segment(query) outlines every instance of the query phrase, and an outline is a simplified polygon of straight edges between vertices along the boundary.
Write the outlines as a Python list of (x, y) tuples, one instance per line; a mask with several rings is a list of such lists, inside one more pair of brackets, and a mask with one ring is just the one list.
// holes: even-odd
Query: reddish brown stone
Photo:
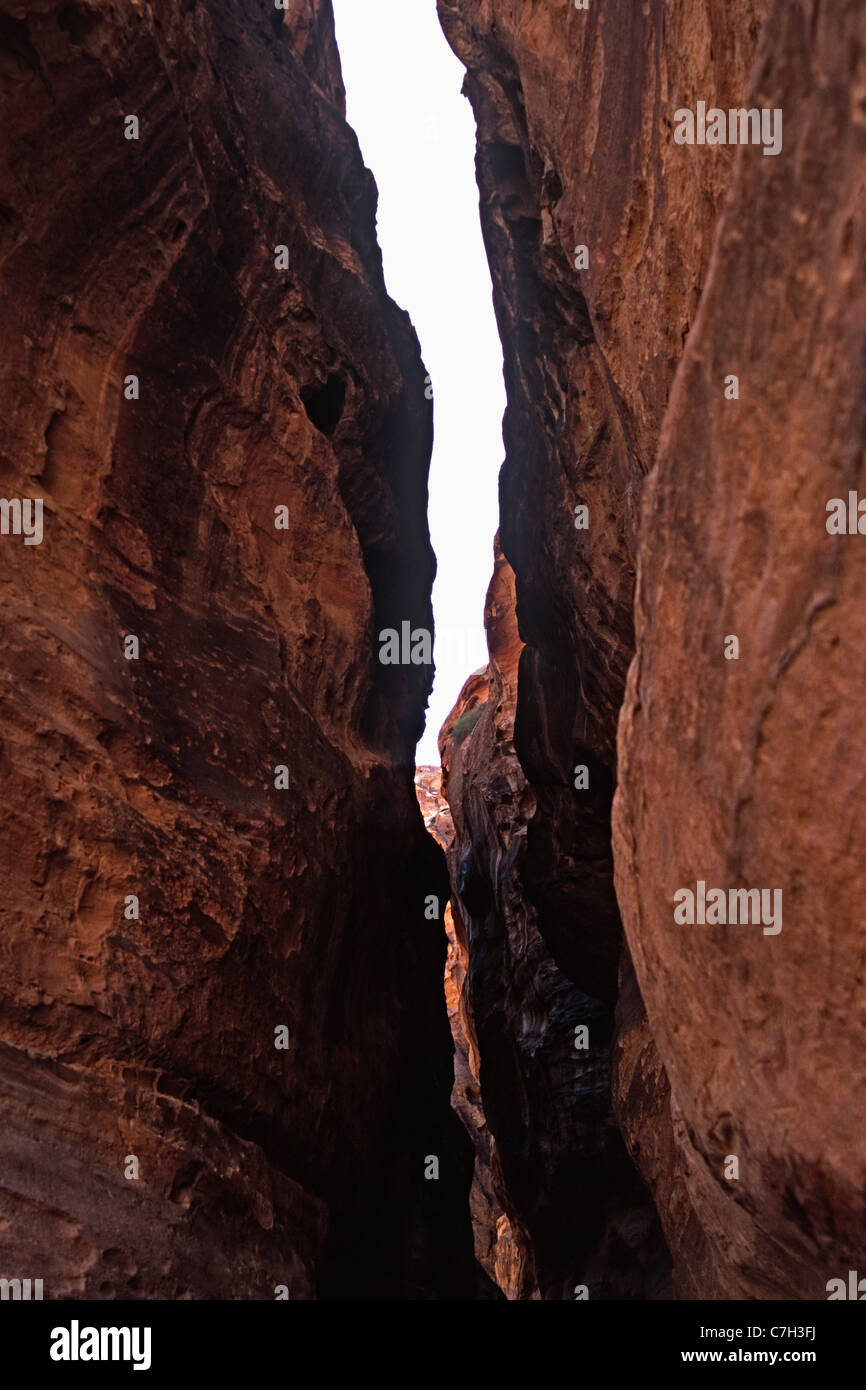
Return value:
[[(628, 1159), (608, 1102), (612, 1011), (574, 986), (558, 968), (544, 942), (522, 881), (527, 821), (533, 811), (533, 797), (514, 751), (513, 734), (518, 666), (522, 650), (515, 617), (513, 572), (498, 548), (485, 613), (490, 659), (487, 671), (470, 677), (440, 735), (446, 792), (454, 821), (454, 837), (448, 855), (458, 940), (469, 948), (460, 1012), (493, 1141), (493, 1186), (510, 1222), (506, 1240), (497, 1245), (497, 1262), (507, 1269), (509, 1298), (573, 1299), (578, 1285), (587, 1284), (593, 1298), (637, 1298), (652, 1281), (663, 1249), (651, 1203)], [(588, 1050), (578, 1049), (577, 1027), (589, 1029)]]
[[(516, 1245), (509, 1219), (504, 1213), (498, 1192), (503, 1188), (495, 1143), (488, 1127), (481, 1096), (479, 1058), (466, 982), (469, 956), (462, 915), (449, 903), (444, 912), (448, 946), (445, 971), (445, 995), (455, 1052), (452, 1104), (471, 1138), (476, 1153), (470, 1199), (476, 1259), (509, 1300), (524, 1296), (523, 1258)], [(428, 831), (446, 851), (454, 846), (454, 829), (450, 808), (442, 792), (442, 767), (423, 766), (416, 768), (416, 792)], [(477, 694), (479, 675), (467, 683)]]
[[(652, 476), (644, 492), (637, 611), (637, 646), (619, 733), (621, 782), (615, 817), (618, 896), (655, 1046), (669, 1078), (671, 1119), (694, 1220), (679, 1203), (666, 1217), (681, 1290), (687, 1297), (826, 1299), (828, 1281), (862, 1265), (866, 1234), (863, 1115), (866, 1045), (862, 992), (866, 960), (861, 915), (866, 867), (859, 843), (866, 743), (858, 714), (866, 669), (866, 540), (827, 533), (827, 501), (863, 487), (864, 401), (866, 397), (866, 13), (845, 0), (834, 7), (776, 5), (764, 32), (745, 104), (784, 110), (784, 154), (773, 158), (742, 150), (715, 244), (698, 315), (673, 387)], [(709, 887), (782, 889), (781, 932), (765, 935), (764, 925), (675, 925), (673, 895), (701, 879)], [(726, 401), (722, 385), (729, 372), (739, 375), (740, 400)], [(739, 636), (740, 660), (723, 658), (728, 635)], [(626, 1125), (646, 1127), (638, 1106), (625, 1106)], [(739, 1158), (739, 1180), (724, 1179), (727, 1155)], [(671, 1182), (670, 1164), (662, 1164), (660, 1210)]]
[[(437, 0), (445, 32), (467, 68), (466, 89), (477, 116), (481, 211), (503, 344), (508, 398), (501, 494), (502, 548), (514, 571), (521, 640), (513, 742), (525, 801), (498, 785), (487, 711), (447, 781), (470, 916), (489, 922), (493, 941), (508, 939), (508, 914), (530, 914), (564, 979), (620, 1014), (612, 1092), (623, 1134), (655, 1196), (683, 1297), (825, 1298), (826, 1280), (858, 1265), (865, 1236), (860, 1094), (864, 1046), (856, 998), (863, 971), (858, 914), (861, 870), (856, 825), (863, 759), (857, 717), (861, 675), (859, 538), (827, 536), (825, 503), (857, 488), (862, 465), (864, 374), (864, 23), (862, 6), (695, 0), (656, 5), (609, 0), (585, 10), (524, 0)], [(752, 928), (675, 927), (672, 894), (701, 878), (711, 885), (783, 888), (787, 924), (778, 938)], [(698, 103), (783, 109), (783, 152), (674, 144), (674, 111)], [(516, 868), (501, 868), (483, 820), (501, 801), (512, 805), (508, 837), (525, 842)], [(505, 972), (491, 985), (481, 1014), (513, 1029), (519, 1007)], [(521, 1149), (486, 1092), (482, 1045), (482, 1091), (504, 1170)], [(609, 815), (618, 774), (622, 776), (616, 823), (616, 902)], [(523, 1058), (514, 1067), (532, 1101), (539, 1083)], [(740, 661), (723, 661), (724, 638), (740, 635)], [(740, 401), (724, 400), (725, 376), (740, 375)], [(740, 1156), (740, 1180), (724, 1179), (725, 1155)], [(589, 791), (575, 792), (575, 766), (589, 767)], [(634, 572), (639, 569), (636, 664), (633, 622)], [(571, 525), (577, 505), (589, 507), (588, 530)], [(578, 245), (589, 248), (588, 268), (574, 267)], [(511, 1205), (532, 1205), (511, 1181)], [(630, 950), (622, 954), (621, 905)]]
[[(376, 190), (345, 120), (329, 3), (305, 0), (283, 13), (254, 0), (145, 4), (4, 0), (0, 14), (0, 386), (3, 494), (45, 498), (44, 543), (0, 538), (4, 917), (0, 948), (0, 1207), (3, 1276), (43, 1277), (46, 1297), (272, 1298), (279, 1282), (295, 1297), (472, 1297), (477, 1286), (467, 1212), (472, 1150), (450, 1108), (451, 1045), (442, 998), (444, 933), (424, 917), (425, 894), (448, 892), (441, 856), (424, 831), (412, 791), (412, 753), (429, 685), (430, 668), (381, 666), (377, 633), (404, 620), (429, 628), (432, 566), (425, 513), (431, 422), (416, 339), (406, 317), (386, 298), (374, 228)], [(425, 1155), (440, 1157), (441, 1181), (424, 1182)], [(124, 1155), (140, 1157), (139, 1182), (124, 1179)], [(140, 660), (124, 660), (124, 635), (139, 637)], [(124, 919), (125, 895), (140, 897), (140, 920)], [(290, 767), (290, 790), (274, 789), (278, 764)], [(290, 1027), (290, 1050), (274, 1049), (278, 1025)], [(123, 138), (128, 114), (140, 121), (138, 141)], [(273, 526), (278, 505), (289, 507), (290, 530)], [(140, 399), (124, 396), (129, 374), (140, 378)], [(288, 247), (289, 269), (275, 269), (276, 246)]]

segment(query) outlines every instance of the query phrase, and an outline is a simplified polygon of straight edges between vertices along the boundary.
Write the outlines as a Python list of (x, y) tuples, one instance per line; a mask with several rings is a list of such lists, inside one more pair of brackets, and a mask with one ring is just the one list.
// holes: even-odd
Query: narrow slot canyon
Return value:
[[(0, 1294), (65, 1302), (424, 1301), (698, 1303), (855, 1300), (866, 1268), (866, 1030), (860, 810), (866, 790), (866, 563), (859, 552), (866, 389), (866, 10), (855, 0), (429, 0), (451, 54), (465, 70), (461, 112), (475, 123), (475, 216), (490, 279), (469, 272), (493, 306), (505, 384), (500, 447), (490, 361), (470, 372), (448, 334), (474, 354), (475, 307), (437, 339), (392, 282), (373, 160), (351, 122), (349, 20), (331, 0), (0, 0), (0, 607), (3, 902), (0, 965)], [(462, 254), (459, 231), (446, 257), (405, 249), (432, 302)], [(488, 478), (479, 416), (499, 449)]]

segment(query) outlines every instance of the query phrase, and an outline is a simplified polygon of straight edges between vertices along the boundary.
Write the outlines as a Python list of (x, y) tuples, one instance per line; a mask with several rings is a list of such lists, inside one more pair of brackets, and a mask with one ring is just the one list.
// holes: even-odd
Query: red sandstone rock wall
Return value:
[[(747, 103), (784, 110), (785, 151), (775, 159), (740, 153), (694, 325), (673, 386), (652, 477), (643, 496), (637, 612), (637, 650), (620, 727), (620, 788), (614, 817), (618, 897), (655, 1044), (668, 1074), (677, 1147), (696, 1222), (678, 1202), (666, 1217), (684, 1294), (691, 1297), (824, 1299), (828, 1281), (862, 1265), (866, 1234), (866, 1166), (863, 1131), (865, 1063), (862, 807), (866, 781), (866, 745), (860, 716), (866, 672), (866, 563), (861, 536), (827, 534), (827, 501), (863, 488), (866, 379), (866, 14), (862, 4), (774, 5), (758, 51)], [(701, 879), (709, 887), (781, 889), (781, 924), (676, 926), (673, 894)], [(727, 401), (721, 386), (729, 372), (739, 375), (740, 399)], [(739, 637), (739, 660), (725, 660), (726, 637)], [(729, 1155), (739, 1161), (738, 1180), (724, 1179)], [(664, 1203), (672, 1177), (661, 1164), (660, 1197)], [(643, 1124), (626, 1104), (627, 1123)]]
[[(683, 1297), (825, 1297), (825, 1279), (855, 1267), (864, 1236), (862, 1144), (858, 1138), (863, 1045), (856, 993), (863, 966), (856, 922), (860, 870), (855, 816), (862, 760), (856, 715), (861, 654), (857, 540), (825, 534), (825, 501), (857, 487), (863, 440), (864, 17), (855, 4), (614, 0), (588, 7), (512, 0), (437, 0), (445, 32), (468, 69), (465, 89), (477, 115), (481, 212), (504, 348), (508, 402), (501, 493), (502, 548), (515, 573), (521, 654), (513, 745), (528, 789), (510, 834), (525, 836), (516, 891), (566, 980), (620, 1015), (612, 1091), (624, 1137), (655, 1197), (674, 1262), (675, 1288)], [(674, 927), (673, 893), (697, 882), (784, 888), (788, 924), (777, 939), (748, 928)], [(784, 109), (784, 151), (676, 145), (673, 112), (698, 103)], [(474, 848), (481, 819), (470, 795), (448, 776), (452, 810)], [(502, 981), (476, 1012), (475, 1025), (518, 1010)], [(617, 774), (616, 726), (623, 700), (616, 844), (616, 899), (609, 818)], [(510, 935), (503, 906), (483, 903), (498, 950)], [(475, 782), (495, 786), (496, 758), (478, 746)], [(640, 569), (636, 658), (627, 695), (636, 569)], [(724, 637), (740, 633), (740, 662), (723, 660)], [(740, 374), (740, 400), (724, 400), (726, 374)], [(725, 1155), (740, 1156), (740, 1180), (723, 1178)], [(589, 528), (574, 529), (575, 507), (589, 507)], [(575, 767), (588, 768), (589, 789), (575, 791)], [(512, 1187), (512, 1201), (526, 1212), (533, 1197)], [(575, 269), (576, 247), (587, 247), (588, 266)], [(497, 1133), (504, 1170), (511, 1144)]]
[[(586, 1286), (595, 1298), (636, 1298), (655, 1291), (664, 1268), (664, 1248), (651, 1203), (626, 1154), (609, 1102), (612, 1013), (569, 981), (553, 960), (522, 882), (527, 826), (535, 800), (515, 754), (513, 736), (518, 666), (523, 646), (516, 627), (514, 574), (498, 547), (485, 612), (490, 661), (486, 672), (471, 676), (440, 734), (445, 793), (453, 810), (454, 832), (448, 855), (458, 936), (466, 942), (468, 958), (463, 996), (464, 1029), (471, 1038), (484, 1112), (495, 1143), (494, 1181), (510, 1221), (511, 1276), (507, 1289), (509, 1298), (573, 1299), (578, 1286)], [(588, 1044), (576, 1032), (588, 1028)]]
[[(424, 517), (431, 423), (415, 334), (385, 293), (374, 232), (375, 188), (345, 123), (329, 2), (298, 0), (284, 16), (253, 0), (135, 3), (2, 0), (0, 7), (0, 467), (4, 497), (44, 498), (44, 542), (0, 537), (3, 922), (0, 949), (0, 1273), (44, 1278), (45, 1297), (266, 1298), (286, 1284), (293, 1297), (473, 1297), (477, 1287), (467, 1209), (472, 1149), (450, 1109), (451, 1043), (442, 996), (444, 933), (424, 918), (425, 895), (448, 892), (441, 857), (425, 833), (414, 801), (411, 762), (431, 672), (378, 664), (377, 632), (405, 620), (429, 628), (433, 564)], [(440, 1181), (423, 1179), (429, 1154), (440, 1158)], [(289, 1050), (275, 1049), (275, 1027), (289, 1028)], [(289, 529), (275, 529), (275, 507), (288, 507)], [(125, 659), (125, 637), (138, 637), (139, 659)], [(140, 1177), (125, 1177), (126, 1156), (138, 1157)], [(275, 787), (277, 766), (288, 768), (288, 790)]]
[[(563, 3), (539, 5), (533, 0), (438, 0), (444, 32), (468, 69), (465, 88), (477, 117), (481, 214), (504, 350), (508, 401), (504, 427), (506, 454), (500, 482), (502, 548), (515, 572), (520, 632), (524, 640), (515, 734), (518, 757), (536, 795), (524, 872), (546, 938), (565, 973), (601, 1000), (616, 999), (621, 927), (613, 886), (609, 820), (615, 773), (617, 720), (633, 645), (635, 537), (642, 480), (652, 465), (671, 383), (698, 305), (736, 152), (726, 147), (705, 160), (672, 144), (673, 109), (706, 91), (745, 92), (764, 5), (745, 0), (719, 7), (692, 0), (662, 6), (607, 0), (582, 13)], [(590, 769), (589, 793), (575, 797), (573, 769), (579, 763)], [(589, 529), (575, 529), (575, 507), (589, 507)], [(589, 269), (575, 270), (575, 247), (588, 247)]]
[[(479, 1053), (474, 1033), (467, 981), (469, 950), (463, 918), (456, 900), (446, 906), (444, 919), (448, 942), (445, 972), (445, 995), (455, 1052), (452, 1104), (473, 1142), (475, 1160), (470, 1200), (476, 1259), (509, 1300), (527, 1297), (523, 1255), (517, 1245), (508, 1216), (503, 1212), (500, 1194), (503, 1188), (496, 1146), (488, 1126), (481, 1098)], [(454, 827), (449, 806), (442, 792), (442, 766), (419, 766), (415, 775), (416, 792), (427, 830), (446, 852), (454, 847)]]

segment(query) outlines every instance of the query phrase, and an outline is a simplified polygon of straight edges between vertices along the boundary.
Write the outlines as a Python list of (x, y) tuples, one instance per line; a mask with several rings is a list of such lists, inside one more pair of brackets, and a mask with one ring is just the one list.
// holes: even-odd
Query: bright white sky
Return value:
[(493, 565), (492, 544), (498, 521), (497, 480), (503, 453), (501, 422), (505, 405), (501, 349), (493, 313), (491, 283), (481, 236), (474, 165), (476, 128), (469, 104), (460, 94), (464, 70), (448, 45), (437, 20), (435, 0), (333, 0), (349, 118), (379, 189), (378, 233), (389, 294), (411, 315), (433, 385), (435, 440), (430, 480), (430, 530), (439, 568), (434, 590), (436, 680), (417, 757), (418, 764), (438, 764), (437, 734), (468, 675), (487, 662), (482, 608)]

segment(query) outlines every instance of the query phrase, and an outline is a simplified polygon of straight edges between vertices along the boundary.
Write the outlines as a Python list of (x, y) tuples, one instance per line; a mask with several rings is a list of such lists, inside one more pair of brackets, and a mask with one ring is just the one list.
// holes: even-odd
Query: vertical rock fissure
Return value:
[[(437, 1), (477, 121), (477, 180), (507, 387), (499, 524), (484, 612), (488, 660), (467, 678), (440, 732), (441, 768), (413, 767), (432, 676), (428, 660), (382, 661), (382, 632), (433, 632), (427, 505), (433, 414), (416, 332), (388, 295), (376, 233), (377, 193), (346, 115), (331, 0), (4, 1), (0, 24), (0, 585), (3, 928), (0, 937), (0, 1199), (4, 1284), (37, 1272), (47, 1300), (823, 1298), (848, 1270), (856, 1298), (866, 1222), (859, 1095), (863, 1053), (860, 823), (864, 602), (861, 554), (866, 264), (866, 13), (861, 0)], [(676, 138), (679, 107), (721, 100), (779, 117), (777, 150)], [(683, 883), (785, 895), (785, 926), (672, 915)], [(38, 505), (39, 539), (15, 521)]]
[[(502, 546), (496, 537), (493, 575), (484, 610), (490, 662), (468, 679), (440, 734), (442, 773), (423, 768), (415, 776), (428, 827), (447, 852), (452, 890), (446, 987), (456, 1058), (454, 1105), (474, 1140), (476, 1159), (471, 1201), (477, 1257), (510, 1299), (572, 1299), (591, 1286), (593, 1298), (664, 1297), (669, 1263), (653, 1204), (625, 1149), (612, 1109), (611, 1082), (614, 1012), (622, 937), (613, 883), (610, 813), (615, 781), (616, 721), (633, 646), (629, 581), (634, 572), (624, 539), (611, 559), (625, 581), (609, 595), (599, 592), (605, 627), (601, 643), (581, 632), (569, 591), (559, 581), (556, 557), (541, 540), (540, 505), (567, 517), (576, 495), (560, 425), (569, 407), (574, 362), (585, 353), (609, 406), (609, 430), (631, 464), (640, 471), (622, 403), (600, 348), (579, 283), (552, 243), (551, 214), (563, 186), (529, 139), (521, 77), (514, 59), (487, 34), (473, 47), (452, 7), (440, 5), (445, 32), (468, 69), (465, 88), (476, 115), (482, 228), (493, 280), (507, 391), (500, 497)], [(571, 782), (574, 763), (587, 767), (592, 793), (576, 799)], [(539, 498), (539, 481), (553, 478), (553, 496)], [(576, 581), (591, 585), (589, 561)]]
[[(542, 150), (529, 128), (524, 84), (513, 33), (489, 30), (470, 2), (441, 0), (439, 9), (446, 34), (467, 68), (466, 87), (479, 126), (477, 166), (484, 237), (494, 281), (494, 300), (504, 353), (508, 399), (504, 424), (505, 459), (500, 481), (501, 536), (485, 613), (490, 659), (486, 673), (470, 677), (441, 733), (444, 789), (455, 829), (448, 851), (454, 917), (469, 948), (464, 1005), (476, 1052), (481, 1094), (494, 1144), (496, 1178), (514, 1246), (506, 1289), (511, 1298), (643, 1298), (667, 1295), (669, 1261), (653, 1203), (626, 1150), (612, 1106), (612, 1055), (622, 934), (613, 881), (610, 817), (615, 782), (616, 724), (632, 652), (632, 513), (628, 477), (644, 473), (631, 422), (555, 224), (565, 185), (552, 150)], [(615, 500), (624, 524), (608, 544), (603, 575), (571, 523), (576, 503), (586, 502), (596, 518)], [(583, 429), (597, 459), (591, 472), (575, 468), (573, 435)], [(585, 391), (596, 393), (598, 424), (575, 414)], [(576, 590), (591, 596), (584, 613), (573, 603)], [(590, 789), (576, 795), (578, 769)]]

